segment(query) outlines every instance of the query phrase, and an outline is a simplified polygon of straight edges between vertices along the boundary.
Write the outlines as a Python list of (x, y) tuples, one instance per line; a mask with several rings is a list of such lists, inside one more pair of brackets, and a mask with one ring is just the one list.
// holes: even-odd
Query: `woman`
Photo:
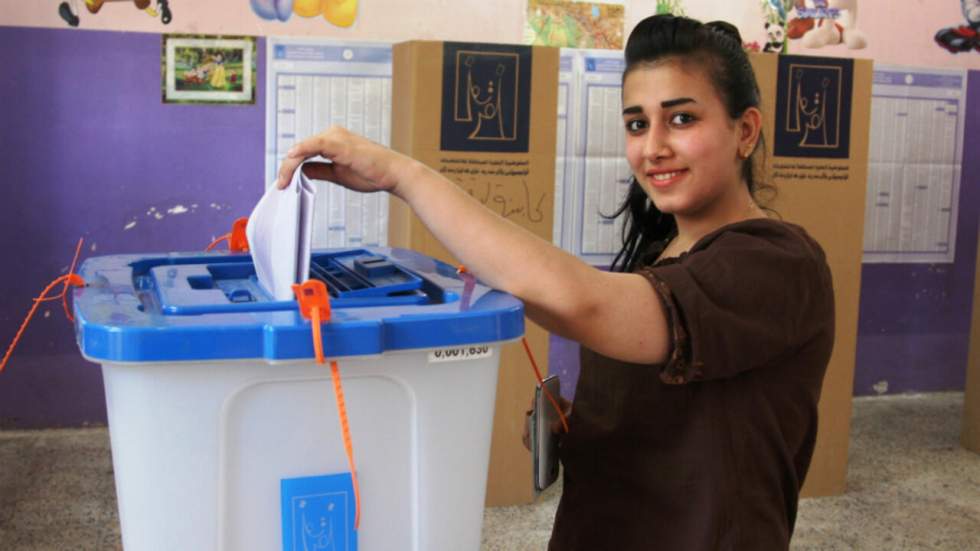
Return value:
[(713, 549), (786, 549), (794, 526), (798, 497), (814, 447), (818, 396), (833, 342), (833, 299), (830, 273), (821, 248), (798, 226), (768, 218), (753, 198), (756, 187), (752, 161), (762, 128), (758, 88), (736, 28), (724, 23), (703, 24), (686, 18), (654, 15), (639, 24), (628, 39), (623, 89), (626, 156), (635, 178), (621, 213), (627, 216), (623, 247), (610, 272), (599, 271), (487, 210), (452, 183), (420, 163), (335, 127), (294, 147), (283, 162), (278, 183), (283, 188), (303, 159), (319, 154), (333, 161), (333, 165), (307, 165), (308, 174), (365, 192), (385, 190), (405, 200), (445, 247), (484, 282), (522, 298), (529, 316), (548, 330), (582, 343), (582, 367), (567, 433), (561, 443), (564, 483), (550, 550)]

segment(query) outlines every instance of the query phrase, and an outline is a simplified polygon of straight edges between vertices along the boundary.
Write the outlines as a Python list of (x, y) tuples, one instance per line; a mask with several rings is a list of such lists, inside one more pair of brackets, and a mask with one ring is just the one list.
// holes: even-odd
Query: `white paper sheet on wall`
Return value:
[(559, 119), (557, 146), (555, 228), (555, 243), (593, 265), (608, 266), (621, 246), (622, 216), (615, 219), (606, 218), (619, 208), (629, 187), (630, 171), (624, 155), (625, 140), (621, 111), (621, 79), (625, 63), (622, 52), (602, 50), (563, 49), (561, 56), (558, 103)]
[(954, 262), (959, 190), (962, 172), (963, 141), (967, 74), (961, 70), (936, 70), (875, 64), (872, 97), (868, 190), (866, 208), (863, 262), (869, 263), (949, 263)]
[[(344, 42), (326, 39), (270, 37), (267, 42), (266, 106), (266, 182), (273, 182), (280, 162), (292, 145), (333, 125), (343, 126), (376, 142), (389, 146), (391, 110), (391, 44)], [(383, 246), (387, 244), (388, 202), (384, 194), (362, 194), (331, 185), (319, 190), (313, 211), (313, 247)]]
[(559, 66), (559, 87), (557, 100), (556, 157), (554, 210), (553, 223), (553, 243), (564, 247), (566, 230), (564, 226), (566, 222), (565, 209), (566, 209), (565, 198), (566, 178), (571, 177), (573, 158), (573, 152), (571, 151), (569, 103), (575, 92), (576, 81), (573, 66), (574, 53), (567, 49), (562, 49)]

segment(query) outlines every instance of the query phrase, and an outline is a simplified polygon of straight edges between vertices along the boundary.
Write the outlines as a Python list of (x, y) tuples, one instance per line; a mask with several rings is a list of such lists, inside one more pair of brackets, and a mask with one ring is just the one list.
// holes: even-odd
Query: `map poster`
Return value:
[(525, 23), (525, 44), (560, 47), (606, 49), (622, 50), (624, 42), (624, 6), (622, 2), (583, 2), (567, 0), (528, 0), (527, 17)]

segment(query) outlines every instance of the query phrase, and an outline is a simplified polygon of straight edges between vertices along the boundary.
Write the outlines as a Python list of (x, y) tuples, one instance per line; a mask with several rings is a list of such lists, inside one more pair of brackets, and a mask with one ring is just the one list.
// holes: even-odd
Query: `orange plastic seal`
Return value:
[(330, 311), (329, 296), (325, 285), (321, 280), (308, 280), (301, 284), (294, 284), (292, 288), (299, 304), (300, 312), (304, 319), (308, 319), (312, 320), (314, 316), (319, 316), (321, 322), (329, 321), (330, 315)]
[(312, 322), (313, 342), (317, 363), (323, 364), (325, 361), (322, 347), (321, 328), (321, 323), (329, 321), (330, 315), (329, 297), (324, 282), (317, 280), (308, 280), (301, 284), (294, 284), (292, 288), (297, 298), (301, 315)]
[(249, 245), (246, 234), (246, 229), (248, 221), (248, 217), (240, 217), (234, 221), (230, 235), (229, 242), (229, 250), (233, 252), (249, 252)]
[(210, 251), (223, 241), (228, 241), (229, 252), (249, 252), (249, 247), (246, 232), (248, 217), (240, 217), (233, 222), (232, 231), (222, 235), (217, 238), (208, 245), (205, 250), (206, 252)]

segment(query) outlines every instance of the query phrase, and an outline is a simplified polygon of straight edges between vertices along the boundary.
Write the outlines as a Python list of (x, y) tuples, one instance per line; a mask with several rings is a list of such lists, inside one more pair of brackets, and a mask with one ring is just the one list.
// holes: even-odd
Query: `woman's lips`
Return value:
[(648, 182), (655, 188), (665, 188), (674, 184), (686, 174), (687, 169), (679, 169), (675, 170), (666, 170), (648, 171), (646, 174)]

